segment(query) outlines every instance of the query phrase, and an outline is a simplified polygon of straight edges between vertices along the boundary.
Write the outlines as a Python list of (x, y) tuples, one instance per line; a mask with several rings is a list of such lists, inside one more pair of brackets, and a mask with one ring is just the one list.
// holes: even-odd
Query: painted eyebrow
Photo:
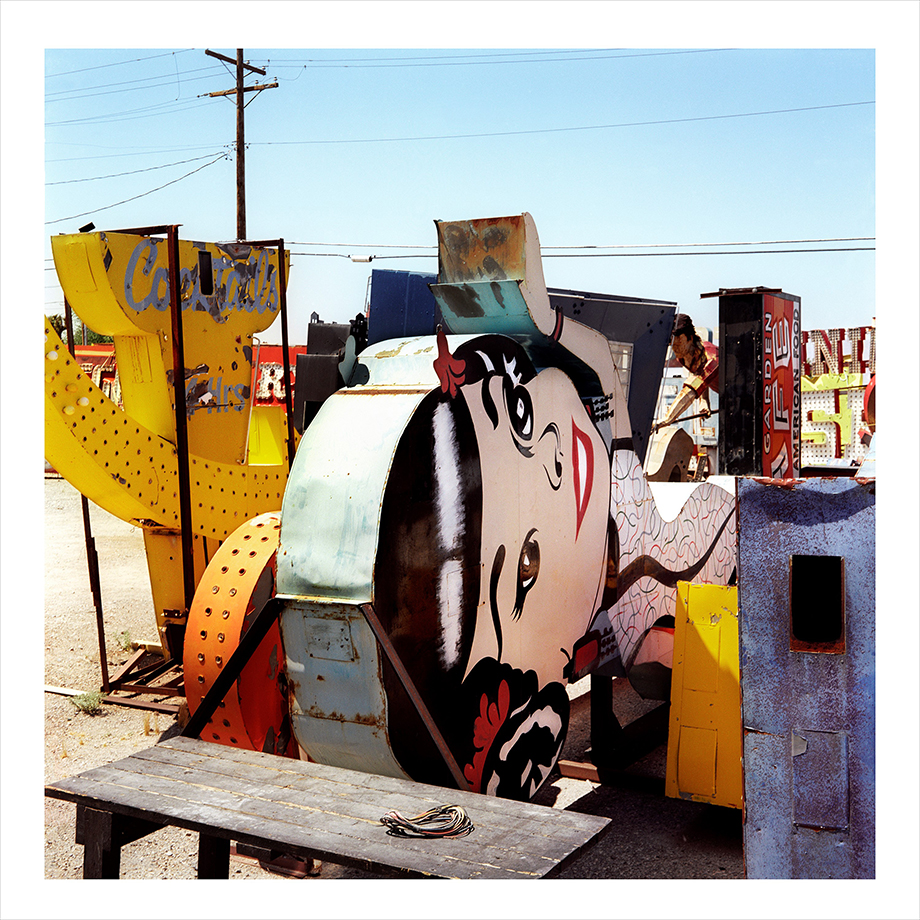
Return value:
[(497, 601), (497, 590), (505, 556), (505, 547), (502, 543), (497, 550), (493, 562), (490, 580), (490, 605), (492, 618), (497, 640), (497, 660), (501, 662), (502, 640), (502, 633)]
[[(555, 468), (557, 476), (561, 478), (555, 485), (547, 470), (546, 474), (550, 485), (553, 491), (558, 491), (561, 486), (562, 467), (557, 455), (555, 462)], [(538, 444), (550, 431), (555, 435), (558, 443), (560, 439), (559, 427), (556, 422), (550, 422), (542, 432), (537, 440)]]
[(497, 429), (499, 421), (498, 412), (489, 390), (489, 384), (492, 375), (487, 375), (482, 379), (481, 390), (481, 397), (484, 408), (488, 417), (492, 423), (493, 429)]

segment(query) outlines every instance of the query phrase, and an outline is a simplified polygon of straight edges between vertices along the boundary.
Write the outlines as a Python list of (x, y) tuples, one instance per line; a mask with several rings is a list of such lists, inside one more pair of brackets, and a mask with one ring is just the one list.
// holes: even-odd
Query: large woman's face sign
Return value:
[(482, 657), (489, 656), (523, 670), (536, 670), (540, 685), (560, 680), (574, 643), (582, 636), (599, 603), (605, 569), (610, 482), (609, 464), (604, 443), (588, 416), (570, 379), (561, 371), (550, 367), (522, 386), (513, 373), (496, 375), (461, 389), (472, 416), (479, 448), (482, 473), (482, 564), (480, 600), (469, 667)]

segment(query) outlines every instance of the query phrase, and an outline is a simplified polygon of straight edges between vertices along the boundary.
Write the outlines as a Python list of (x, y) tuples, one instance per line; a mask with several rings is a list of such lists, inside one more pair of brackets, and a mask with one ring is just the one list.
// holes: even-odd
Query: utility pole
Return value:
[(204, 53), (227, 63), (236, 64), (236, 88), (231, 90), (212, 92), (207, 95), (211, 97), (235, 95), (237, 108), (236, 171), (237, 213), (237, 240), (246, 240), (245, 166), (244, 113), (244, 93), (278, 87), (277, 82), (247, 87), (243, 85), (244, 69), (265, 76), (267, 72), (243, 61), (243, 49), (237, 49), (237, 54), (235, 59), (207, 49)]

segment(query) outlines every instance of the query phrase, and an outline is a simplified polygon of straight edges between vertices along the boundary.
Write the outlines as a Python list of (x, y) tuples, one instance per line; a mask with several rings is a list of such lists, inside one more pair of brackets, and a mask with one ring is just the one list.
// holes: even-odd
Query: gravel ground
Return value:
[[(600, 844), (572, 864), (562, 876), (571, 879), (740, 879), (744, 877), (740, 812), (664, 797), (665, 749), (663, 745), (604, 785), (554, 776), (539, 793), (537, 803), (612, 817), (615, 827)], [(88, 582), (79, 494), (61, 478), (45, 477), (45, 685), (84, 691), (99, 689), (101, 681), (94, 610)], [(45, 745), (44, 779), (47, 783), (113, 761), (150, 746), (179, 730), (175, 717), (119, 706), (107, 706), (95, 717), (78, 711), (66, 695), (44, 692)], [(113, 671), (131, 655), (127, 640), (142, 641), (155, 638), (155, 625), (141, 532), (90, 504), (92, 529), (99, 558), (109, 670)], [(196, 875), (197, 840), (191, 832), (169, 827), (122, 848), (122, 877), (137, 879), (193, 879)], [(45, 799), (44, 868), (45, 879), (81, 879), (82, 847), (74, 843), (75, 805)], [(563, 759), (588, 761), (590, 741), (586, 681), (572, 689), (573, 705), (571, 727)], [(623, 681), (614, 681), (615, 710), (624, 722), (648, 708)], [(231, 858), (232, 880), (293, 881), (288, 877), (264, 870), (250, 860)], [(317, 876), (303, 881), (371, 879), (375, 876), (324, 863)], [(286, 900), (292, 890), (271, 888)]]
[[(296, 881), (241, 857), (231, 857), (230, 878), (263, 884), (235, 886), (233, 899), (213, 897), (215, 883), (167, 889), (181, 897), (168, 903), (131, 883), (114, 888), (82, 885), (82, 847), (74, 843), (75, 805), (43, 798), (34, 773), (42, 771), (45, 784), (119, 759), (180, 731), (174, 716), (109, 705), (94, 717), (78, 711), (66, 695), (45, 690), (44, 697), (44, 766), (9, 756), (9, 743), (4, 748), (3, 855), (2, 918), (73, 918), (194, 916), (223, 918), (280, 915), (327, 917), (465, 917), (482, 912), (470, 898), (438, 898), (437, 909), (411, 881), (375, 881), (375, 876), (324, 862), (306, 881), (310, 890), (269, 883)], [(573, 862), (561, 876), (568, 880), (697, 880), (669, 885), (605, 888), (561, 883), (512, 889), (479, 884), (475, 898), (488, 891), (487, 913), (509, 917), (613, 916), (672, 917), (771, 917), (791, 915), (821, 917), (908, 917), (886, 889), (884, 900), (872, 900), (869, 889), (851, 889), (844, 900), (788, 883), (745, 882), (743, 890), (714, 882), (744, 879), (741, 814), (737, 811), (664, 796), (666, 745), (661, 746), (600, 784), (553, 775), (534, 800), (539, 804), (611, 817), (613, 826), (602, 842)], [(86, 691), (100, 689), (101, 677), (94, 608), (88, 582), (79, 494), (61, 478), (46, 477), (43, 485), (45, 531), (44, 686)], [(90, 504), (92, 528), (100, 563), (108, 665), (111, 673), (131, 655), (129, 641), (154, 640), (155, 624), (141, 532)], [(197, 839), (183, 829), (165, 828), (122, 849), (122, 877), (141, 880), (192, 880), (196, 877)], [(572, 715), (563, 760), (590, 761), (589, 697), (585, 680), (571, 689)], [(649, 709), (624, 681), (613, 681), (613, 708), (623, 724)], [(5, 728), (12, 723), (17, 749), (41, 737), (27, 717), (6, 721), (12, 707), (7, 689), (4, 710)], [(44, 813), (43, 841), (37, 825), (40, 811)], [(345, 881), (345, 885), (317, 885), (324, 880)], [(44, 842), (43, 875), (37, 853)], [(5, 681), (3, 687), (33, 686)]]
[[(80, 494), (62, 478), (45, 478), (45, 686), (85, 692), (101, 689), (101, 675), (95, 610), (88, 579)], [(45, 783), (121, 759), (180, 731), (175, 716), (121, 706), (105, 705), (97, 716), (80, 712), (66, 695), (45, 691)], [(134, 653), (129, 642), (156, 641), (156, 630), (142, 532), (90, 503), (91, 529), (99, 561), (108, 668), (110, 675)], [(122, 848), (122, 876), (134, 879), (196, 879), (197, 835), (177, 828), (166, 828)], [(82, 847), (74, 842), (75, 804), (47, 798), (45, 805), (45, 878), (82, 879)], [(231, 879), (291, 880), (288, 876), (266, 872), (251, 860), (234, 857), (231, 863)], [(344, 877), (346, 870), (324, 865), (322, 875)], [(175, 703), (175, 699), (150, 697), (160, 702)]]

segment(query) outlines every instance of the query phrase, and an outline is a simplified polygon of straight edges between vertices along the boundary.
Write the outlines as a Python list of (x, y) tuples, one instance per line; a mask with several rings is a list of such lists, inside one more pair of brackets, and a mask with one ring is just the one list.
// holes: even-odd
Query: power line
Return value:
[(827, 238), (760, 241), (706, 243), (658, 244), (622, 244), (600, 245), (589, 244), (578, 246), (542, 246), (541, 249), (590, 249), (661, 248), (671, 248), (731, 246), (776, 245), (827, 242), (843, 242), (866, 241), (874, 240), (874, 237), (856, 237), (854, 238)]
[[(62, 97), (66, 95), (72, 98), (90, 90), (103, 89), (114, 86), (129, 86), (130, 84), (147, 83), (154, 80), (168, 79), (171, 86), (174, 81), (174, 75), (157, 74), (152, 76), (102, 84), (50, 92), (44, 95), (47, 102), (66, 101), (70, 100), (48, 98), (54, 96)], [(207, 67), (186, 71), (181, 75), (184, 77), (190, 74), (201, 73), (213, 74), (217, 67), (212, 65)], [(153, 88), (151, 87), (132, 87), (132, 89), (141, 88)], [(196, 80), (206, 79), (203, 77), (197, 77)], [(154, 84), (159, 86), (164, 84)]]
[[(608, 54), (582, 49), (547, 51), (496, 52), (480, 55), (459, 55), (438, 59), (427, 57), (392, 59), (381, 58), (323, 59), (308, 58), (304, 64), (298, 66), (297, 59), (282, 63), (266, 59), (275, 69), (296, 66), (318, 69), (327, 68), (344, 68), (365, 69), (372, 68), (470, 66), (547, 63), (547, 59), (519, 60), (494, 60), (494, 58), (514, 55), (530, 57), (537, 55), (591, 55), (567, 58), (556, 58), (550, 62), (584, 61), (692, 54), (720, 53), (737, 49), (698, 49)], [(477, 58), (474, 60), (465, 60), (465, 58)]]
[(869, 101), (812, 106), (788, 109), (706, 116), (601, 125), (567, 127), (498, 132), (387, 138), (362, 138), (295, 141), (255, 142), (261, 146), (300, 145), (323, 145), (334, 144), (412, 142), (431, 140), (450, 140), (528, 135), (662, 125), (795, 113), (810, 111), (868, 105), (874, 105), (874, 100)]
[(106, 206), (94, 208), (89, 211), (67, 217), (45, 222), (46, 226), (81, 217), (107, 210), (129, 202), (137, 200), (185, 179), (210, 166), (222, 159), (226, 159), (226, 154), (221, 154), (220, 156), (187, 174), (156, 188), (116, 203)]
[[(191, 99), (177, 100), (137, 109), (114, 113), (110, 115), (90, 116), (78, 119), (46, 123), (45, 127), (59, 127), (77, 125), (94, 125), (98, 126), (133, 120), (142, 119), (146, 121), (165, 115), (173, 115), (190, 111), (211, 104), (209, 100), (199, 101), (203, 97), (197, 96)], [(161, 111), (152, 111), (156, 109)]]
[[(172, 86), (175, 78), (170, 77), (158, 77), (144, 78), (145, 81), (159, 79), (163, 82), (155, 83), (149, 83), (144, 86), (137, 86), (92, 93), (81, 91), (68, 91), (74, 94), (63, 98), (53, 99), (46, 99), (46, 104), (62, 102), (71, 102), (77, 99), (93, 98), (100, 96), (151, 90), (165, 86)], [(218, 67), (202, 69), (209, 75), (205, 76), (189, 78), (186, 82), (199, 82), (213, 78), (214, 73), (218, 72)], [(139, 81), (125, 81), (129, 82), (141, 82)]]
[[(781, 245), (799, 243), (850, 242), (875, 240), (875, 237), (854, 237), (850, 238), (827, 238), (793, 239), (761, 241), (725, 242), (701, 243), (657, 244), (594, 244), (555, 246), (541, 245), (541, 251), (557, 249), (627, 249), (704, 247), (725, 246)], [(345, 248), (368, 248), (437, 249), (437, 245), (427, 245), (344, 243), (332, 243), (313, 241), (288, 241), (290, 245), (305, 246), (325, 246)]]
[(286, 244), (301, 246), (323, 246), (353, 248), (377, 248), (382, 249), (389, 248), (412, 249), (437, 249), (437, 245), (417, 245), (391, 244), (374, 244), (352, 243), (338, 243), (291, 241), (285, 240)]
[(45, 128), (78, 125), (100, 125), (141, 118), (146, 119), (156, 118), (160, 115), (170, 115), (207, 105), (209, 103), (200, 101), (201, 97), (197, 96), (192, 98), (181, 100), (174, 100), (124, 111), (45, 123)]
[(829, 252), (873, 251), (876, 247), (843, 247), (839, 248), (785, 249), (757, 250), (727, 251), (714, 250), (693, 252), (599, 253), (547, 253), (544, 258), (581, 258), (642, 257), (691, 256), (726, 255), (770, 254), (783, 254)]
[[(588, 244), (580, 246), (541, 246), (541, 253), (556, 249), (635, 249), (770, 245), (781, 245), (799, 243), (875, 241), (876, 237), (852, 237), (850, 238), (821, 238), (790, 240), (664, 244), (622, 244), (604, 245)], [(437, 249), (437, 245), (382, 244), (310, 242), (288, 240), (285, 245), (296, 246), (322, 246), (353, 249), (363, 248), (386, 249)], [(798, 252), (875, 250), (875, 247), (857, 247), (853, 248), (839, 248), (783, 250), (769, 250), (766, 252)], [(291, 253), (295, 255), (350, 257), (347, 253)], [(431, 257), (432, 253), (409, 253), (386, 257), (396, 258)], [(593, 256), (594, 252), (573, 255)], [(685, 253), (691, 255), (703, 255), (707, 253)], [(52, 262), (52, 258), (46, 258), (45, 262)], [(747, 254), (746, 252), (726, 254)], [(385, 257), (376, 255), (376, 259)], [(55, 269), (46, 267), (46, 271)]]
[[(773, 254), (787, 254), (833, 252), (875, 251), (876, 247), (823, 247), (807, 249), (780, 249), (758, 250), (726, 251), (717, 250), (688, 252), (622, 252), (612, 253), (602, 252), (580, 253), (543, 253), (543, 258), (615, 258), (690, 256)], [(363, 262), (369, 262), (385, 259), (436, 258), (438, 253), (410, 253), (394, 255), (374, 255), (354, 259), (349, 253), (291, 252), (291, 256), (322, 257), (341, 257)]]
[[(158, 75), (124, 81), (50, 92), (45, 94), (46, 102), (71, 101), (78, 98), (85, 98), (161, 87), (173, 83), (173, 75)], [(368, 65), (369, 61), (387, 61), (382, 58), (353, 59), (359, 66), (439, 66), (499, 63), (507, 64), (546, 63), (541, 60), (516, 60), (508, 61), (460, 60), (456, 58), (434, 61), (430, 58), (413, 58), (402, 64), (403, 59), (375, 65)], [(336, 59), (331, 63), (310, 59), (304, 65), (295, 60), (293, 63), (274, 63), (275, 67), (287, 68), (324, 67), (328, 66), (341, 67), (356, 66), (345, 59)], [(532, 55), (537, 54), (595, 54), (578, 49), (570, 51), (546, 51), (510, 52), (506, 54)], [(214, 75), (215, 66), (185, 71), (181, 76), (187, 81), (189, 74), (209, 74), (193, 79), (200, 81)], [(614, 57), (634, 57), (667, 54), (707, 53), (707, 48), (700, 51), (686, 51), (652, 52), (645, 54), (634, 54), (614, 55)], [(168, 55), (155, 55), (148, 58), (136, 59), (136, 61), (150, 60)], [(499, 55), (490, 54), (475, 57), (494, 57)], [(123, 87), (123, 89), (107, 89), (112, 86)], [(105, 90), (94, 94), (89, 90)], [(581, 58), (589, 61), (601, 58)], [(148, 84), (143, 86), (133, 86), (129, 84)], [(119, 62), (126, 65), (135, 61)], [(166, 82), (152, 83), (155, 79)], [(415, 63), (419, 61), (429, 61), (429, 63)], [(708, 49), (711, 51), (728, 49)], [(104, 67), (118, 65), (98, 65)], [(99, 68), (86, 68), (87, 71)], [(76, 73), (83, 71), (70, 71)], [(48, 75), (57, 76), (64, 74)]]
[[(330, 62), (308, 58), (306, 63), (300, 65), (295, 58), (293, 63), (273, 63), (275, 68), (366, 68), (454, 66), (482, 66), (492, 64), (516, 64), (547, 63), (547, 59), (519, 60), (490, 60), (496, 57), (507, 57), (514, 54), (531, 57), (535, 55), (566, 54), (592, 55), (590, 57), (558, 58), (551, 62), (584, 61), (692, 54), (720, 53), (736, 49), (695, 49), (680, 51), (639, 52), (598, 56), (598, 52), (580, 49), (557, 51), (531, 51), (496, 53), (478, 56), (466, 55), (437, 60), (425, 57), (421, 58), (390, 60), (382, 58), (334, 59)], [(116, 84), (106, 84), (51, 92), (46, 94), (46, 102), (51, 103), (156, 88), (172, 84), (174, 77), (164, 75), (126, 80)], [(188, 81), (187, 74), (200, 73), (213, 75), (214, 67), (186, 71), (182, 76)], [(125, 88), (119, 89), (109, 89), (96, 93), (87, 92), (113, 85)], [(155, 55), (150, 57), (118, 63), (126, 64), (169, 55)], [(112, 64), (91, 68), (85, 71), (119, 65)], [(144, 83), (146, 86), (128, 86), (133, 83)], [(475, 57), (475, 60), (461, 60), (468, 57)], [(150, 83), (154, 80), (161, 80), (166, 82)], [(192, 78), (200, 81), (208, 77)], [(84, 72), (79, 70), (66, 73)], [(64, 74), (46, 75), (59, 76)], [(382, 63), (367, 63), (375, 61)]]
[[(543, 258), (588, 258), (619, 257), (623, 258), (650, 257), (767, 254), (788, 254), (834, 252), (875, 251), (876, 247), (842, 247), (840, 248), (826, 248), (778, 250), (715, 251), (693, 252), (618, 253), (575, 253), (569, 254), (543, 253)], [(320, 257), (343, 258), (362, 263), (369, 263), (373, 261), (400, 259), (433, 259), (437, 257), (437, 253), (409, 253), (394, 255), (377, 255), (355, 258), (350, 253), (316, 252), (302, 252), (290, 251), (291, 257)], [(55, 271), (54, 266), (43, 269), (47, 271)]]
[[(489, 59), (497, 57), (511, 57), (518, 58), (557, 55), (571, 55), (574, 60), (576, 55), (581, 59), (590, 60), (599, 58), (580, 56), (605, 54), (617, 49), (532, 49), (528, 50), (455, 55), (446, 60), (428, 56), (422, 56), (400, 59), (393, 63), (404, 63), (408, 66), (415, 62), (432, 62), (447, 65), (454, 63), (490, 63)], [(138, 63), (190, 52), (197, 49), (189, 48), (173, 51), (44, 75), (47, 79)], [(292, 58), (285, 62), (275, 62), (275, 66), (302, 66), (301, 61), (305, 60), (307, 64), (321, 63), (325, 65), (336, 64), (351, 65), (378, 61), (387, 62), (386, 58), (372, 57), (366, 58), (303, 59)], [(737, 49), (689, 49), (615, 54), (607, 57), (636, 57), (693, 54), (720, 53)], [(519, 63), (532, 63), (538, 61), (522, 61)], [(460, 59), (476, 59), (467, 62)], [(265, 59), (268, 64), (272, 59)]]
[(52, 74), (46, 74), (45, 77), (50, 78), (79, 73), (100, 69), (131, 64), (154, 59), (162, 57), (173, 56), (195, 50), (193, 49), (181, 49), (181, 50), (152, 55), (145, 57), (99, 65), (95, 65), (90, 67)]
[[(454, 55), (430, 55), (408, 56), (397, 58), (377, 56), (361, 58), (315, 58), (311, 57), (303, 58), (296, 57), (283, 59), (283, 62), (273, 61), (278, 67), (286, 64), (317, 63), (356, 63), (397, 61), (402, 62), (437, 61), (457, 61), (465, 59), (482, 59), (498, 57), (516, 57), (559, 54), (588, 54), (610, 52), (618, 49), (529, 49), (512, 51), (493, 51), (478, 53), (461, 53)], [(272, 63), (273, 59), (266, 58), (264, 63)]]
[(215, 155), (213, 152), (202, 156), (166, 164), (125, 172), (103, 176), (90, 177), (78, 179), (55, 181), (57, 182), (45, 182), (46, 186), (77, 183), (121, 177), (160, 169), (202, 160)]
[[(128, 152), (90, 156), (61, 158), (44, 161), (48, 163), (73, 162), (83, 160), (105, 159), (129, 156), (158, 155), (183, 151), (188, 151), (204, 149), (213, 150), (215, 144), (207, 145), (200, 144), (163, 148), (133, 148), (132, 152)], [(81, 144), (77, 146), (101, 146)]]

